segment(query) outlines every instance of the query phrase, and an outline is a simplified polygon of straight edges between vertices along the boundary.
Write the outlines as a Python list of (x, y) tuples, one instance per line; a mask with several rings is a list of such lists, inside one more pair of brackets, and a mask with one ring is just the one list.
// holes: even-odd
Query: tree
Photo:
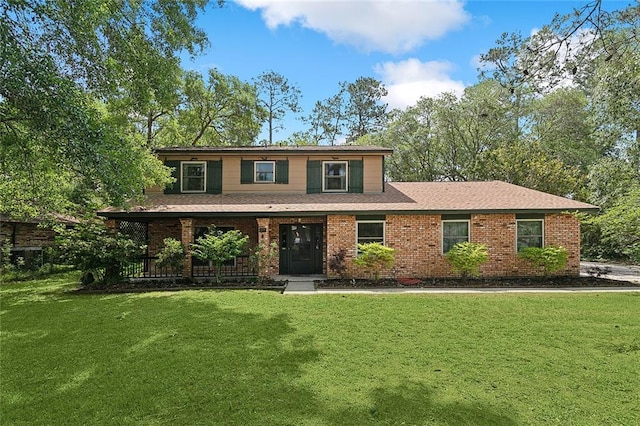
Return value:
[(173, 283), (176, 284), (176, 276), (180, 271), (186, 257), (186, 252), (184, 247), (180, 241), (172, 238), (165, 238), (163, 241), (163, 247), (158, 253), (156, 263), (157, 266), (170, 268), (170, 269), (173, 274)]
[(90, 284), (94, 281), (99, 284), (108, 284), (117, 283), (122, 280), (122, 272), (125, 267), (133, 262), (135, 258), (143, 251), (145, 247), (136, 245), (132, 240), (121, 234), (113, 232), (101, 223), (83, 222), (72, 228), (59, 230), (56, 242), (62, 259), (83, 272), (83, 284)]
[(295, 113), (299, 113), (301, 109), (298, 103), (301, 96), (301, 91), (296, 85), (290, 84), (288, 80), (280, 74), (274, 71), (268, 71), (259, 75), (254, 81), (258, 91), (259, 103), (267, 113), (266, 121), (267, 121), (269, 136), (268, 143), (273, 145), (273, 132), (283, 128), (281, 122), (288, 111)]
[(148, 112), (151, 101), (165, 97), (158, 92), (164, 84), (165, 72), (177, 64), (178, 53), (185, 50), (194, 55), (207, 43), (205, 34), (193, 25), (198, 12), (206, 6), (208, 0), (151, 0), (143, 2), (123, 0), (109, 8), (98, 2), (40, 1), (4, 1), (0, 6), (0, 112), (0, 164), (1, 184), (0, 211), (20, 216), (82, 208), (84, 200), (100, 203), (122, 204), (128, 198), (141, 196), (143, 187), (150, 184), (164, 185), (169, 179), (168, 171), (153, 157), (143, 140), (129, 132), (130, 127), (106, 113), (104, 102), (125, 95), (139, 94), (131, 109), (143, 114)]
[(209, 262), (216, 267), (216, 282), (220, 282), (222, 273), (222, 267), (225, 261), (233, 259), (243, 253), (248, 242), (249, 237), (243, 234), (238, 230), (234, 230), (223, 232), (214, 228), (202, 237), (198, 238), (192, 246), (192, 254), (197, 258), (201, 260)]
[(163, 145), (198, 146), (218, 146), (229, 145), (244, 146), (252, 144), (259, 132), (261, 123), (265, 116), (265, 110), (259, 106), (256, 88), (250, 84), (243, 82), (235, 76), (224, 75), (214, 68), (208, 71), (208, 78), (206, 83), (201, 74), (195, 71), (190, 71), (185, 74), (184, 81), (184, 101), (171, 123), (166, 126), (159, 143)]
[(348, 98), (344, 114), (346, 122), (346, 136), (347, 142), (353, 142), (364, 135), (382, 130), (387, 122), (387, 104), (381, 102), (381, 99), (389, 93), (381, 82), (371, 77), (359, 77), (355, 82), (349, 83), (342, 83), (342, 87)]

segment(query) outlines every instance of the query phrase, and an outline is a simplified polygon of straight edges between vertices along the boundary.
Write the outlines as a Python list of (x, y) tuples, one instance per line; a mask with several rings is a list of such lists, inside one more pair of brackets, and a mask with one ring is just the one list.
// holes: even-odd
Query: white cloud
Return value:
[(416, 103), (420, 97), (435, 97), (446, 92), (452, 92), (459, 96), (463, 93), (465, 86), (462, 82), (453, 80), (448, 74), (455, 68), (451, 63), (443, 61), (436, 61), (422, 62), (414, 57), (400, 62), (385, 62), (374, 67), (375, 72), (379, 74), (383, 83), (388, 90), (388, 94), (385, 100), (391, 108), (403, 109)]
[(296, 23), (304, 27), (323, 33), (336, 42), (348, 44), (370, 51), (375, 50), (390, 53), (406, 52), (422, 44), (425, 40), (436, 39), (451, 31), (459, 28), (469, 20), (470, 16), (464, 9), (464, 4), (458, 0), (350, 0), (315, 0), (311, 1), (291, 0), (234, 0), (239, 4), (251, 10), (261, 10), (262, 16), (269, 28), (276, 28), (281, 25), (290, 25)]

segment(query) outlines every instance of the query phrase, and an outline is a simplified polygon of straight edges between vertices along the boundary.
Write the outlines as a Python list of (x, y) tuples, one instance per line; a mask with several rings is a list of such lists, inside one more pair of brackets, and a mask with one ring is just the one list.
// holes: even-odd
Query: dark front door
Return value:
[(322, 251), (323, 247), (322, 224), (288, 224), (280, 226), (280, 274), (318, 274), (322, 273)]

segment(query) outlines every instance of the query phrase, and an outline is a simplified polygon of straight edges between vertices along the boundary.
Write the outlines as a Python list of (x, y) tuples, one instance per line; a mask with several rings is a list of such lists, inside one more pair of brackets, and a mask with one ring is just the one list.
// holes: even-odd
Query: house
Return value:
[[(528, 246), (560, 245), (568, 249), (568, 262), (561, 275), (579, 275), (580, 245), (579, 220), (573, 213), (595, 211), (596, 206), (498, 181), (482, 182), (385, 182), (385, 157), (392, 154), (392, 150), (380, 147), (352, 146), (271, 146), (267, 147), (175, 147), (157, 149), (157, 156), (174, 169), (175, 183), (168, 187), (147, 190), (144, 203), (128, 210), (109, 208), (99, 212), (111, 227), (132, 230), (148, 243), (149, 264), (145, 264), (145, 273), (152, 274), (153, 257), (162, 247), (164, 237), (179, 239), (187, 246), (213, 226), (222, 230), (237, 229), (250, 236), (250, 246), (276, 244), (278, 249), (270, 265), (272, 274), (324, 274), (334, 278), (335, 272), (328, 268), (329, 260), (343, 248), (346, 252), (345, 264), (347, 276), (357, 277), (367, 273), (351, 262), (357, 254), (357, 243), (379, 242), (396, 249), (396, 264), (384, 275), (400, 277), (439, 277), (456, 275), (443, 256), (456, 242), (467, 241), (483, 243), (488, 246), (489, 260), (480, 270), (484, 276), (523, 276), (537, 274), (536, 270), (517, 256), (518, 250)], [(225, 274), (251, 274), (247, 256), (225, 265)], [(199, 276), (203, 265), (188, 256), (183, 269), (183, 276)]]
[[(41, 266), (44, 261), (44, 248), (54, 246), (56, 233), (49, 224), (54, 223), (68, 227), (74, 226), (79, 222), (74, 218), (59, 215), (55, 215), (51, 218), (47, 220), (43, 219), (18, 219), (5, 215), (0, 215), (0, 246), (9, 247), (10, 258), (10, 262), (16, 264), (23, 261), (25, 267), (32, 268)], [(0, 261), (2, 261), (2, 254), (0, 251)]]

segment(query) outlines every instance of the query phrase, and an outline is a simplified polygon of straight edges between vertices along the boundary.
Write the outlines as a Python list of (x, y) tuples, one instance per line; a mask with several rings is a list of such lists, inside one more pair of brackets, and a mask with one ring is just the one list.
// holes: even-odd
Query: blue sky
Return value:
[[(341, 81), (351, 82), (362, 76), (375, 78), (383, 82), (389, 91), (386, 101), (391, 108), (404, 108), (415, 103), (420, 96), (435, 96), (445, 91), (461, 93), (464, 88), (477, 82), (478, 56), (492, 47), (503, 32), (519, 32), (526, 36), (551, 21), (555, 13), (564, 14), (583, 6), (587, 1), (500, 1), (414, 0), (404, 1), (382, 0), (328, 0), (318, 1), (246, 0), (228, 0), (223, 9), (208, 8), (196, 24), (207, 32), (211, 45), (204, 54), (183, 64), (185, 68), (204, 72), (211, 67), (248, 81), (265, 71), (276, 71), (298, 86), (302, 93), (301, 104), (304, 116), (309, 113), (316, 101), (325, 99), (337, 93)], [(294, 131), (303, 129), (304, 125), (290, 115), (286, 122), (286, 128), (274, 136), (278, 140), (284, 140)], [(607, 9), (620, 9), (626, 6), (625, 1), (604, 1)]]

